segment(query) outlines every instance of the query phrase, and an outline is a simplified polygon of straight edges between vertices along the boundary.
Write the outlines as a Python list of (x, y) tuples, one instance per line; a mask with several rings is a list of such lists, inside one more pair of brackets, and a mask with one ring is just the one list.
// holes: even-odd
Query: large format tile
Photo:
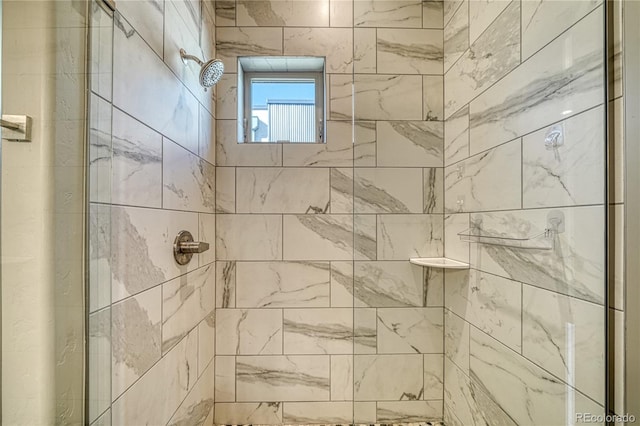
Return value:
[[(443, 75), (423, 75), (423, 119), (429, 121), (440, 121), (444, 120), (444, 80)], [(425, 2), (425, 4), (431, 3), (433, 2)]]
[[(445, 25), (443, 34), (444, 38), (444, 71), (445, 75), (451, 67), (469, 48), (469, 6), (467, 1), (460, 0), (456, 0), (457, 6), (454, 13), (452, 12), (450, 21)], [(445, 13), (449, 10), (454, 9), (450, 6), (454, 1), (445, 1)]]
[(377, 166), (382, 167), (442, 167), (444, 130), (442, 122), (430, 121), (382, 121), (377, 123), (377, 149), (378, 157)]
[(236, 213), (236, 168), (232, 167), (216, 167), (215, 174), (216, 172), (216, 189), (215, 193), (216, 199), (216, 213)]
[(236, 366), (236, 356), (228, 356), (216, 355), (214, 360), (215, 366), (215, 382), (214, 384), (215, 402), (235, 402)]
[(117, 109), (113, 109), (112, 167), (111, 202), (117, 204), (161, 208), (162, 204), (162, 139), (161, 135)]
[(376, 36), (377, 28), (353, 28), (354, 38), (354, 69), (356, 73), (363, 74), (375, 74), (377, 71), (377, 50), (376, 45), (377, 41)]
[(604, 404), (605, 376), (605, 343), (604, 339), (605, 317), (604, 307), (548, 291), (525, 285), (523, 291), (523, 343), (522, 352), (527, 358), (601, 404)]
[(457, 273), (453, 276), (448, 276), (445, 288), (446, 307), (470, 323), (518, 352), (521, 350), (522, 335), (521, 331), (522, 325), (521, 319), (522, 315), (522, 287), (521, 283), (471, 269), (466, 273)]
[(420, 29), (383, 29), (377, 29), (377, 72), (383, 74), (442, 74), (443, 54), (442, 30)]
[(352, 122), (348, 121), (327, 121), (326, 126), (326, 143), (320, 144), (283, 144), (283, 166), (290, 166), (319, 167), (351, 167), (354, 161), (353, 154), (354, 156), (353, 137), (352, 133), (353, 127)]
[(288, 355), (293, 354), (349, 354), (353, 352), (354, 327), (354, 319), (353, 310), (349, 308), (328, 308), (324, 309), (288, 309), (284, 311), (284, 353)]
[[(417, 75), (385, 75), (379, 74), (375, 75), (359, 74), (354, 76), (355, 110), (355, 117), (359, 120), (422, 120), (422, 90), (415, 90), (422, 85), (422, 77)], [(349, 80), (349, 94), (352, 89)]]
[(331, 399), (333, 401), (349, 401), (353, 400), (353, 355), (333, 355), (331, 359), (330, 369), (331, 373), (330, 381)]
[(257, 403), (215, 403), (215, 424), (243, 425), (246, 424), (262, 424), (275, 425), (282, 424), (282, 403), (278, 402), (261, 402)]
[(199, 377), (203, 375), (204, 370), (211, 364), (213, 364), (215, 353), (215, 311), (212, 310), (197, 326), (198, 332), (198, 373)]
[(236, 309), (217, 309), (216, 314), (216, 322), (217, 326), (216, 337), (216, 355), (266, 355), (282, 353), (282, 310)]
[(379, 215), (377, 228), (378, 234), (378, 260), (406, 260), (412, 257), (441, 257), (444, 251), (443, 244), (443, 219), (441, 215), (398, 215)]
[(161, 57), (163, 53), (163, 38), (161, 29), (163, 28), (164, 12), (164, 0), (150, 0), (148, 1), (128, 1), (118, 4), (118, 12), (126, 18), (149, 46)]
[[(520, 63), (520, 2), (514, 1), (504, 12), (470, 47), (449, 70), (445, 77), (445, 118), (451, 115), (508, 73)], [(480, 3), (477, 1), (471, 1), (469, 5)], [(474, 26), (472, 21), (471, 30)]]
[(329, 0), (310, 0), (302, 2), (286, 2), (279, 0), (271, 0), (267, 1), (255, 0), (238, 0), (236, 7), (236, 25), (241, 26), (258, 26), (275, 27), (282, 26), (305, 27), (315, 27), (313, 26), (325, 27), (329, 27)]
[(420, 423), (431, 421), (438, 421), (442, 419), (443, 411), (442, 400), (438, 401), (403, 401), (391, 402), (383, 401), (377, 403), (377, 420), (380, 424), (399, 423), (411, 423), (415, 422)]
[[(113, 101), (114, 105), (174, 141), (185, 146), (191, 141), (198, 140), (198, 101), (142, 39), (129, 24), (116, 14), (117, 23), (114, 30), (114, 74)], [(142, 3), (140, 2), (125, 2), (129, 3)], [(133, 62), (137, 66), (130, 66)]]
[(217, 258), (221, 260), (275, 260), (282, 259), (282, 217), (275, 215), (224, 215), (218, 214), (216, 218), (216, 248)]
[(111, 395), (111, 371), (112, 359), (111, 354), (112, 350), (111, 346), (111, 310), (108, 308), (90, 315), (88, 324), (89, 330), (88, 353), (88, 371), (89, 381), (87, 405), (89, 420), (91, 422), (99, 417), (99, 415), (109, 408), (112, 400)]
[[(309, 28), (306, 26), (303, 28), (284, 28), (284, 54), (290, 56), (312, 56), (325, 57), (325, 69), (327, 73), (343, 73), (348, 74), (352, 72), (353, 68), (353, 34), (351, 29), (343, 28)], [(307, 6), (310, 2), (292, 2), (288, 4), (298, 4)], [(272, 3), (284, 3), (279, 0)], [(311, 18), (316, 21), (316, 16)], [(309, 18), (313, 15), (308, 14)]]
[(423, 356), (418, 354), (412, 355), (354, 355), (354, 401), (375, 401), (386, 400), (397, 401), (422, 399), (423, 390)]
[(163, 145), (163, 208), (169, 209), (215, 213), (215, 167), (197, 156), (165, 138)]
[(377, 348), (379, 354), (390, 353), (443, 353), (443, 313), (442, 308), (379, 308), (377, 312)]
[(212, 362), (199, 379), (170, 420), (169, 424), (173, 425), (184, 424), (213, 425), (214, 395), (214, 366)]
[(403, 261), (393, 262), (355, 262), (353, 281), (346, 279), (339, 282), (347, 285), (352, 284), (352, 288), (344, 287), (354, 295), (357, 306), (382, 307), (419, 307), (423, 305), (424, 290), (423, 283), (423, 268), (412, 265), (404, 259)]
[[(355, 178), (351, 188), (346, 187), (348, 191), (353, 191), (355, 206), (355, 213), (361, 214), (374, 213), (422, 213), (423, 209), (422, 201), (423, 193), (422, 169), (416, 168), (358, 168), (353, 171)], [(336, 191), (340, 188), (332, 182)], [(349, 193), (342, 196), (348, 197)]]
[(467, 231), (470, 226), (470, 215), (467, 213), (460, 213), (458, 214), (453, 214), (445, 215), (444, 220), (444, 230), (445, 237), (444, 241), (445, 247), (445, 257), (467, 263), (469, 262), (470, 254), (470, 243), (461, 240), (459, 234)]
[(466, 374), (469, 375), (469, 339), (470, 327), (469, 323), (456, 315), (448, 309), (445, 309), (444, 350), (446, 358), (451, 361)]
[[(568, 119), (565, 121), (523, 137), (523, 207), (528, 208), (598, 204), (604, 203), (604, 146), (605, 142), (603, 137), (605, 120), (603, 107), (599, 107)], [(559, 129), (563, 134), (564, 144), (554, 149), (548, 149), (544, 144), (547, 133)]]
[(330, 283), (330, 270), (328, 262), (237, 262), (235, 273), (235, 294), (236, 306), (240, 308), (268, 308), (329, 307)]
[(237, 123), (236, 120), (222, 120), (218, 119), (216, 122), (216, 160), (218, 166), (251, 166), (255, 167), (266, 166), (282, 166), (282, 144), (258, 144), (238, 143)]
[(407, 28), (422, 28), (422, 5), (420, 0), (360, 0), (354, 2), (354, 27), (378, 27)]
[(521, 207), (521, 140), (517, 140), (476, 155), (456, 164), (450, 166), (445, 169), (445, 211), (453, 213), (460, 212), (515, 209)]
[[(567, 208), (552, 211), (544, 209), (476, 214), (471, 214), (471, 225), (484, 235), (526, 239), (535, 236), (527, 245), (533, 249), (512, 248), (496, 245), (475, 244), (471, 251), (471, 263), (474, 268), (535, 286), (600, 304), (604, 303), (604, 235), (598, 232), (585, 232), (585, 230), (604, 229), (604, 206)], [(545, 240), (541, 235), (547, 227), (553, 228), (554, 224), (548, 224), (548, 214), (563, 216), (564, 232), (558, 234), (551, 240)], [(536, 247), (552, 247), (548, 250), (535, 249)]]
[(423, 1), (423, 28), (428, 28), (443, 29), (443, 10), (444, 8), (443, 1), (439, 0), (433, 1)]
[(477, 0), (469, 2), (469, 34), (470, 42), (474, 43), (489, 26), (496, 22), (500, 14), (511, 4), (512, 0)]
[(297, 168), (237, 168), (236, 175), (236, 192), (243, 195), (237, 197), (236, 205), (238, 213), (296, 213), (300, 214), (315, 213), (326, 213), (329, 206), (329, 169)]
[(163, 296), (162, 309), (162, 344), (164, 354), (202, 321), (215, 308), (215, 265), (211, 264), (202, 268), (163, 284), (162, 289)]
[[(111, 100), (113, 76), (112, 77), (113, 39), (113, 18), (97, 3), (91, 4), (91, 47), (90, 45), (91, 59), (90, 68), (91, 72), (90, 83), (91, 91), (99, 95), (103, 98), (109, 101)], [(20, 7), (25, 6), (22, 3)], [(34, 17), (30, 14), (30, 18)]]
[(442, 403), (444, 388), (444, 354), (440, 353), (441, 354), (424, 354), (424, 387), (423, 400), (440, 400), (441, 405)]
[(236, 271), (237, 261), (230, 261), (226, 262), (216, 262), (216, 308), (232, 308), (236, 307)]
[(424, 193), (423, 212), (426, 214), (443, 213), (444, 209), (444, 168), (423, 168)]
[(237, 58), (245, 56), (279, 56), (283, 54), (283, 28), (262, 28), (240, 27), (227, 28), (227, 27), (216, 28), (216, 52), (218, 57), (223, 61), (225, 72), (233, 73), (237, 72)]
[[(296, 216), (286, 215), (284, 219), (284, 260), (350, 260), (353, 256), (353, 216), (347, 215), (300, 215)], [(367, 238), (375, 238), (375, 236), (368, 236)]]
[(348, 424), (352, 423), (353, 413), (353, 402), (285, 402), (283, 405), (283, 423), (288, 424)]
[(111, 199), (112, 163), (113, 156), (112, 141), (112, 105), (95, 94), (91, 94), (90, 98), (89, 135), (89, 197), (91, 202), (110, 203)]
[(601, 39), (603, 20), (601, 11), (596, 11), (578, 23), (470, 103), (470, 123), (471, 153), (479, 152), (528, 133), (549, 124), (564, 119), (569, 114), (575, 114), (602, 103), (604, 96), (603, 74), (604, 70), (603, 44)]
[(287, 401), (318, 401), (329, 400), (330, 388), (329, 378), (330, 374), (330, 357), (322, 355), (311, 355), (307, 356), (293, 356), (249, 357), (245, 356), (237, 357), (237, 401), (264, 401), (268, 400)]
[(452, 115), (445, 121), (444, 128), (444, 165), (447, 166), (457, 162), (466, 158), (470, 155), (469, 150), (469, 107), (465, 106)]

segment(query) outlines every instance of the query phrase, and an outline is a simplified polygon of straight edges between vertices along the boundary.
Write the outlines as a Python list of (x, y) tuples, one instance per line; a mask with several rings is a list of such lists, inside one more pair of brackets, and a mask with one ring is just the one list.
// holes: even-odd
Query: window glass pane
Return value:
[(315, 101), (316, 93), (315, 80), (309, 79), (256, 79), (251, 79), (251, 118), (250, 122), (251, 142), (277, 142), (281, 141), (296, 142), (316, 142), (316, 115)]

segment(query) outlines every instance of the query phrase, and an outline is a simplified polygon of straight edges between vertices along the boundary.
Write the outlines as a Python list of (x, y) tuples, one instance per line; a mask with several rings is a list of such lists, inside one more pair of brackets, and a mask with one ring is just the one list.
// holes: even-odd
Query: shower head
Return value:
[(215, 59), (210, 60), (205, 63), (197, 57), (186, 53), (185, 49), (180, 49), (181, 60), (186, 64), (187, 60), (191, 60), (199, 64), (201, 67), (199, 78), (200, 83), (205, 89), (214, 85), (219, 81), (223, 74), (224, 68), (222, 61)]

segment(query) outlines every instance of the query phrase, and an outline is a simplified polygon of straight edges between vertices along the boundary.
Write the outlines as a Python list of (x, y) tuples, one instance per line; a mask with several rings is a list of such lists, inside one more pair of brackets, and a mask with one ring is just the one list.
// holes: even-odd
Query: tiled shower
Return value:
[[(606, 213), (617, 218), (609, 231), (619, 243), (623, 221), (621, 113), (622, 105), (620, 3), (599, 1), (475, 0), (151, 0), (116, 2), (115, 12), (92, 1), (90, 15), (89, 218), (88, 423), (97, 425), (170, 424), (336, 424), (415, 423), (535, 425), (570, 424), (577, 413), (605, 413), (605, 313), (621, 321), (624, 314), (621, 252), (606, 265)], [(326, 144), (238, 143), (238, 56), (326, 56)], [(207, 92), (198, 83), (198, 69), (181, 63), (179, 48), (225, 63), (225, 76)], [(183, 229), (211, 247), (183, 267), (172, 256), (174, 237)], [(469, 269), (451, 270), (410, 264), (409, 259), (444, 257), (469, 264)], [(608, 130), (613, 171), (606, 198), (605, 153)], [(620, 372), (616, 371), (615, 413), (623, 413)], [(609, 16), (609, 46), (605, 51), (605, 7)]]

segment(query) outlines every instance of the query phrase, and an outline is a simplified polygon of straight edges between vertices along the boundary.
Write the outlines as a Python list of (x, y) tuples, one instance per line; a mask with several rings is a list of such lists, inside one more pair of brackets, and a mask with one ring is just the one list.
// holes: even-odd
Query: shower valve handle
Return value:
[(174, 241), (173, 249), (175, 261), (180, 265), (185, 265), (189, 263), (192, 258), (194, 253), (201, 253), (209, 249), (209, 244), (205, 242), (195, 242), (192, 235), (189, 231), (183, 231), (179, 233)]

